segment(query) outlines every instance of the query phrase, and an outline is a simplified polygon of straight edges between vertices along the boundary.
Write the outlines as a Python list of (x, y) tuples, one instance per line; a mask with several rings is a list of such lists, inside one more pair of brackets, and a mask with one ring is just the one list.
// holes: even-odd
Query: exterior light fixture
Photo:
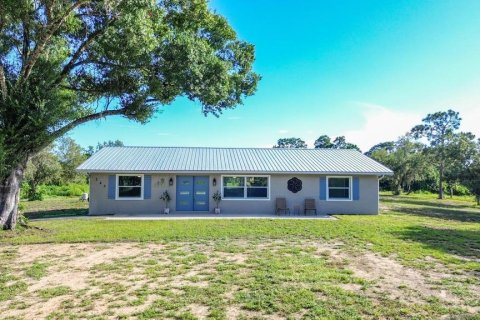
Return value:
[(216, 186), (217, 183), (216, 178), (213, 178), (212, 182), (213, 186)]
[(170, 178), (169, 181), (169, 185), (172, 186), (173, 186), (173, 178)]

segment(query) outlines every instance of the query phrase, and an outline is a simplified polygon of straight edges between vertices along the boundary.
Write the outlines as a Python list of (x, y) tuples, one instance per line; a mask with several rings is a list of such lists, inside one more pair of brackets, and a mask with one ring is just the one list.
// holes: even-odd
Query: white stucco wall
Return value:
[[(235, 213), (273, 213), (275, 206), (275, 198), (284, 196), (287, 200), (287, 205), (293, 213), (294, 206), (299, 206), (302, 214), (305, 197), (315, 199), (318, 212), (322, 214), (378, 214), (378, 176), (359, 176), (360, 199), (356, 201), (320, 201), (320, 175), (270, 175), (270, 200), (246, 200), (242, 199), (230, 200), (225, 199), (221, 201), (220, 206), (222, 212)], [(145, 214), (149, 213), (156, 214), (162, 213), (164, 205), (159, 196), (167, 189), (172, 198), (170, 205), (171, 211), (175, 212), (176, 194), (176, 174), (150, 174), (152, 178), (151, 198), (143, 200), (120, 200), (108, 199), (108, 173), (91, 173), (90, 178), (90, 206), (89, 213), (93, 215), (110, 214)], [(210, 176), (209, 189), (209, 200), (210, 212), (216, 206), (211, 197), (216, 190), (220, 191), (221, 183), (221, 174), (200, 174)], [(302, 180), (303, 188), (297, 193), (290, 192), (287, 188), (287, 182), (291, 177), (296, 177)], [(175, 183), (170, 187), (168, 182), (171, 177)], [(213, 178), (217, 180), (217, 186), (212, 186)]]

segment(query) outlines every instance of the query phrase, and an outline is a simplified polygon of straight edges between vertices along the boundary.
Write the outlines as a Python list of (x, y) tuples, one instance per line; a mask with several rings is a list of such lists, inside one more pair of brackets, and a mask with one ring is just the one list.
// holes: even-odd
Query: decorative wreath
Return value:
[(288, 190), (294, 193), (296, 193), (302, 190), (302, 181), (299, 179), (295, 177), (290, 179), (289, 179), (287, 183)]

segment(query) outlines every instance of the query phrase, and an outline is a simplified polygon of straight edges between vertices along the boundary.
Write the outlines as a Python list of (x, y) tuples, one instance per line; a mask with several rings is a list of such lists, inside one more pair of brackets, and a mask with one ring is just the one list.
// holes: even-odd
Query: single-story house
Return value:
[(296, 210), (303, 213), (304, 199), (315, 199), (315, 205), (319, 214), (377, 214), (379, 210), (379, 180), (385, 175), (393, 175), (391, 170), (359, 152), (354, 150), (322, 149), (242, 148), (172, 147), (104, 147), (76, 169), (89, 174), (90, 188), (89, 215), (112, 214), (143, 214), (164, 213), (164, 202), (159, 198), (166, 190), (170, 196), (170, 212), (213, 212), (216, 205), (211, 196), (218, 191), (221, 195), (220, 209), (222, 213), (274, 214), (277, 198), (285, 198), (287, 206), (292, 212)]

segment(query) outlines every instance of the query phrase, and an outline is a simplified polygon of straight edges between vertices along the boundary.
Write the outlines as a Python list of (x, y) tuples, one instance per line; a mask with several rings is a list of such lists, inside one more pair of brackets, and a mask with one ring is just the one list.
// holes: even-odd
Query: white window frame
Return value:
[[(327, 176), (326, 191), (326, 200), (329, 201), (352, 201), (353, 186), (352, 185), (352, 176)], [(348, 178), (349, 180), (349, 198), (330, 198), (329, 195), (330, 186), (329, 185), (329, 180), (332, 178)], [(339, 189), (346, 189), (344, 188), (336, 188)]]
[[(233, 174), (227, 175), (229, 174), (225, 175), (221, 175), (221, 194), (222, 200), (231, 201), (239, 200), (242, 201), (269, 201), (270, 199), (270, 175), (237, 175)], [(244, 190), (244, 197), (242, 198), (229, 198), (224, 197), (224, 177), (241, 177), (245, 178), (245, 185), (243, 186)], [(248, 178), (249, 177), (266, 177), (267, 179), (267, 197), (265, 198), (252, 198), (247, 197), (247, 188), (246, 178)]]
[[(115, 199), (118, 200), (144, 200), (144, 174), (116, 174), (116, 195)], [(139, 197), (119, 197), (119, 187), (120, 189), (119, 182), (119, 177), (121, 176), (136, 176), (136, 177), (140, 176), (141, 178), (141, 196)]]

